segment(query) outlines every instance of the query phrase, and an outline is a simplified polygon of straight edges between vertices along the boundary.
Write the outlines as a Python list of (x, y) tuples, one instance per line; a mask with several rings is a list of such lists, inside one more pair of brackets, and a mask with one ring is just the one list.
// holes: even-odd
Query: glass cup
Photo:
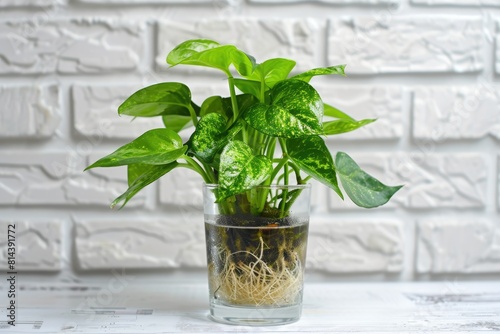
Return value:
[(208, 270), (210, 311), (211, 318), (218, 322), (241, 325), (279, 325), (297, 321), (301, 317), (304, 273), (310, 210), (310, 185), (270, 186), (261, 186), (217, 202), (218, 185), (203, 185), (205, 229)]

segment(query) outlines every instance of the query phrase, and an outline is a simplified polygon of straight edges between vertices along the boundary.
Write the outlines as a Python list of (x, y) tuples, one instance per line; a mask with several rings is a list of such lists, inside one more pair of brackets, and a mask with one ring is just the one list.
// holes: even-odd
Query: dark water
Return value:
[(274, 267), (298, 261), (303, 264), (305, 263), (308, 229), (308, 219), (291, 218), (279, 219), (247, 217), (218, 216), (217, 220), (206, 219), (205, 226), (205, 233), (207, 244), (207, 263), (215, 266), (216, 271), (220, 272), (228, 261), (236, 263), (242, 262), (246, 264), (263, 261), (268, 265)]
[(210, 296), (213, 303), (221, 303), (243, 305), (293, 305), (301, 301), (306, 254), (308, 230), (308, 220), (294, 219), (281, 219), (238, 217), (231, 216), (223, 217), (218, 216), (218, 221), (207, 219), (205, 223)]

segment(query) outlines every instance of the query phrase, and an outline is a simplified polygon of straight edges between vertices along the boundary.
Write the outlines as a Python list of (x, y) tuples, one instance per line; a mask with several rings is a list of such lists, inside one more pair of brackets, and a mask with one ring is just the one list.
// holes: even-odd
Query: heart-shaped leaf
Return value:
[(173, 131), (168, 129), (153, 129), (143, 134), (133, 141), (121, 147), (112, 153), (102, 158), (85, 169), (85, 170), (97, 167), (112, 167), (139, 163), (144, 164), (158, 165), (167, 164), (176, 160), (186, 152), (187, 147), (183, 146), (181, 137)]
[(389, 200), (402, 186), (387, 186), (382, 183), (362, 170), (346, 153), (338, 152), (336, 156), (336, 161), (337, 171), (343, 187), (345, 191), (353, 202), (360, 207), (371, 208), (380, 206), (388, 202)]
[(264, 81), (265, 85), (270, 88), (274, 87), (275, 84), (281, 81), (286, 79), (293, 68), (295, 67), (296, 63), (295, 61), (283, 58), (274, 58), (267, 60), (260, 64), (258, 64), (254, 71), (248, 78), (248, 79), (260, 82)]
[(241, 123), (235, 123), (230, 129), (226, 130), (227, 121), (223, 115), (216, 113), (210, 113), (202, 117), (189, 141), (190, 151), (198, 158), (204, 162), (211, 163), (216, 155), (241, 128)]
[(223, 150), (220, 157), (219, 190), (217, 196), (218, 202), (228, 197), (242, 192), (260, 184), (270, 176), (272, 172), (272, 162), (267, 157), (260, 155), (254, 156), (251, 148), (243, 142), (234, 140), (228, 143)]
[(184, 84), (173, 82), (166, 83), (161, 83), (146, 87), (134, 93), (121, 104), (118, 109), (118, 113), (121, 114), (139, 117), (150, 117), (170, 114), (190, 116), (189, 108), (192, 108), (191, 93), (188, 87)]
[(244, 115), (245, 121), (260, 132), (273, 136), (287, 138), (294, 138), (322, 133), (323, 102), (315, 89), (306, 82), (299, 80), (284, 80), (275, 85), (271, 91), (271, 105), (259, 103), (252, 106)]
[(231, 76), (229, 68), (232, 64), (240, 74), (244, 76), (248, 76), (253, 72), (255, 64), (255, 59), (232, 45), (221, 45), (215, 41), (203, 39), (197, 39), (195, 40), (189, 40), (182, 43), (175, 47), (167, 56), (167, 63), (173, 66), (180, 64), (195, 65), (219, 69), (226, 73), (226, 75)]
[(197, 157), (201, 160), (208, 163), (212, 161), (214, 155), (228, 142), (224, 140), (226, 133), (226, 126), (227, 122), (224, 116), (217, 113), (210, 113), (202, 117), (197, 126), (189, 141), (190, 149), (194, 154)]
[(190, 125), (192, 125), (192, 120), (191, 116), (177, 115), (164, 115), (163, 117), (162, 115), (162, 120), (166, 128), (167, 128), (177, 133)]
[(132, 182), (129, 181), (129, 187), (126, 192), (121, 195), (112, 202), (111, 207), (113, 208), (122, 201), (124, 203), (119, 207), (121, 208), (126, 205), (129, 200), (145, 187), (158, 179), (175, 168), (180, 164), (175, 161), (165, 165), (151, 165), (142, 173), (138, 173), (138, 169), (132, 172), (136, 173)]
[(286, 143), (288, 155), (295, 164), (303, 171), (317, 180), (331, 188), (343, 199), (343, 195), (338, 186), (334, 162), (329, 151), (322, 138), (318, 136), (309, 136), (300, 138), (287, 139)]
[(313, 78), (311, 77), (322, 75), (340, 75), (345, 76), (345, 72), (344, 70), (346, 65), (336, 65), (338, 66), (333, 66), (329, 67), (312, 69), (292, 77), (291, 79), (297, 79), (302, 80), (306, 82), (308, 82)]
[(334, 121), (324, 122), (323, 125), (323, 130), (325, 135), (334, 135), (349, 132), (357, 129), (368, 124), (373, 123), (377, 119), (366, 119), (358, 121), (354, 121), (343, 119), (339, 119)]
[[(231, 120), (233, 117), (232, 102), (230, 97), (225, 98), (218, 96), (211, 96), (204, 101), (201, 107), (200, 116), (203, 117), (211, 113), (216, 113), (220, 114), (226, 118), (226, 120)], [(236, 96), (236, 100), (239, 108), (240, 114), (244, 112), (252, 105), (258, 102), (258, 101), (253, 95), (249, 94), (241, 94)]]

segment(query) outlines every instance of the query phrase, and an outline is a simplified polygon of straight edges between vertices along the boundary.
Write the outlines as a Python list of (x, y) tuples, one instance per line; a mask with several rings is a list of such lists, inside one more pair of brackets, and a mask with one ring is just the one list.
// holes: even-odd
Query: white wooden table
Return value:
[(7, 291), (3, 283), (1, 291), (0, 332), (11, 333), (254, 333), (302, 333), (306, 332), (323, 333), (358, 332), (369, 333), (473, 333), (500, 332), (500, 282), (480, 282), (454, 283), (450, 282), (420, 283), (356, 283), (306, 284), (302, 319), (294, 324), (272, 327), (242, 327), (218, 324), (208, 319), (207, 287), (203, 284), (160, 285), (148, 283), (143, 284), (123, 282), (116, 280), (105, 281), (99, 285), (30, 285), (18, 286), (16, 327), (8, 326), (6, 312)]

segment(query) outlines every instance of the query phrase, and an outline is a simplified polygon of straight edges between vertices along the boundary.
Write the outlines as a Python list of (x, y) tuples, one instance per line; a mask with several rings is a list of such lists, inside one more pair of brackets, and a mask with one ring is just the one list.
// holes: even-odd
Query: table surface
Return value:
[(306, 284), (302, 317), (300, 321), (290, 325), (267, 327), (251, 327), (224, 325), (208, 320), (208, 290), (205, 284), (179, 284), (131, 283), (116, 277), (97, 285), (25, 285), (17, 287), (16, 327), (9, 326), (7, 322), (7, 291), (3, 283), (1, 289), (0, 332), (11, 333), (267, 333), (275, 332), (292, 333), (340, 333), (344, 332), (379, 333), (471, 333), (500, 332), (500, 282), (367, 283)]

